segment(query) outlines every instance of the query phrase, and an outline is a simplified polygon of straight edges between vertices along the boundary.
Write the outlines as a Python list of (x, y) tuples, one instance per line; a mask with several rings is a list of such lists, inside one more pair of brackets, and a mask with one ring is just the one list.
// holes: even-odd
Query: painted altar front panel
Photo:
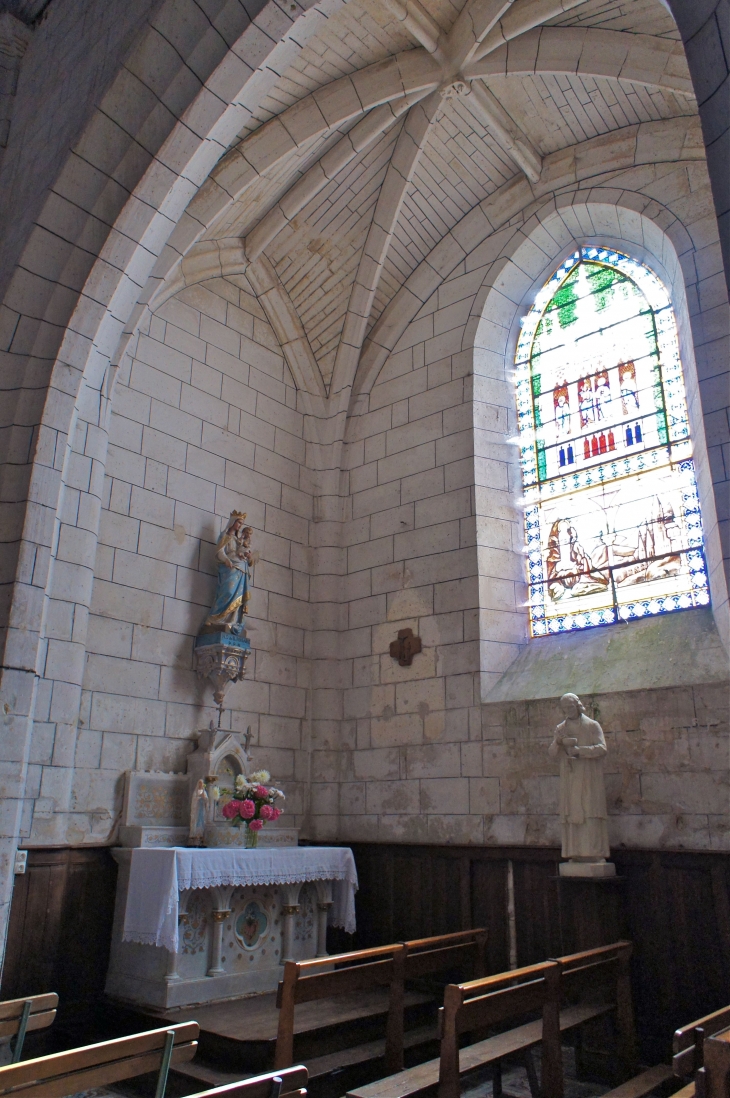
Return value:
[[(113, 851), (119, 870), (111, 951), (105, 993), (115, 999), (142, 1005), (164, 1008), (216, 1001), (224, 998), (274, 990), (282, 976), (285, 919), (291, 919), (288, 959), (305, 960), (326, 952), (322, 938), (325, 928), (318, 892), (321, 882), (307, 882), (294, 885), (241, 887), (226, 891), (223, 897), (217, 889), (195, 889), (181, 894), (179, 923), (180, 949), (176, 955), (161, 947), (122, 940), (129, 876), (131, 850), (117, 848)], [(216, 956), (216, 935), (221, 929), (220, 955)]]

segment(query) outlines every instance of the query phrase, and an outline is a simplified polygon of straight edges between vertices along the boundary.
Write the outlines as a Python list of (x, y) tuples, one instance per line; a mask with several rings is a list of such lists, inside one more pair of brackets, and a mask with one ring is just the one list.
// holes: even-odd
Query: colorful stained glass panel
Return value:
[(608, 248), (582, 248), (569, 257), (546, 283), (522, 326), (515, 359), (520, 450), (526, 505), (531, 628), (535, 636), (707, 604), (709, 599), (699, 506), (692, 462), (689, 426), (675, 321), (669, 297), (661, 281), (644, 265)]

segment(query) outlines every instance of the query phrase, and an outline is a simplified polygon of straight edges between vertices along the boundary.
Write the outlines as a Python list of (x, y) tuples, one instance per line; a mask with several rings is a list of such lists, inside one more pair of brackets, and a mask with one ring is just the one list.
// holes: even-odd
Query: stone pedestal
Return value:
[(559, 874), (561, 878), (568, 877), (586, 879), (598, 879), (615, 877), (616, 873), (615, 865), (603, 859), (593, 861), (580, 861), (574, 860), (561, 862), (559, 866)]

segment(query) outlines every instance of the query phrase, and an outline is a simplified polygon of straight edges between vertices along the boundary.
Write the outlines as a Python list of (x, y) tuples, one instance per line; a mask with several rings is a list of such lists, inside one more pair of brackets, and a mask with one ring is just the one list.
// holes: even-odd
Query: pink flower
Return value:
[(260, 810), (260, 818), (263, 820), (270, 820), (274, 818), (274, 810), (271, 805), (267, 804), (263, 804)]
[(249, 821), (248, 826), (252, 831), (260, 831), (263, 827), (263, 820), (259, 819), (254, 819)]
[(282, 810), (278, 808), (272, 808), (272, 813), (271, 820), (277, 820), (282, 813)]
[(248, 798), (240, 803), (240, 815), (243, 819), (250, 820), (255, 816), (256, 808), (254, 801)]
[(237, 800), (231, 800), (222, 807), (222, 815), (229, 820), (235, 818), (239, 813), (241, 802)]
[(266, 799), (269, 795), (269, 791), (266, 787), (262, 785), (258, 785), (255, 790), (255, 795), (259, 798)]

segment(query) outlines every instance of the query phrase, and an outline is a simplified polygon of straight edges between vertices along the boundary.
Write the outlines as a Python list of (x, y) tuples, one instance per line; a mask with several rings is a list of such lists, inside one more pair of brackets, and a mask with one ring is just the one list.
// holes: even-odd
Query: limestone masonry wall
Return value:
[[(247, 510), (258, 555), (249, 618), (252, 652), (245, 681), (230, 691), (225, 726), (254, 732), (254, 755), (287, 787), (289, 816), (313, 839), (554, 845), (558, 838), (556, 768), (545, 756), (558, 694), (578, 681), (555, 681), (545, 696), (537, 670), (523, 669), (518, 701), (490, 702), (490, 694), (521, 652), (568, 657), (560, 636), (528, 643), (511, 363), (516, 327), (530, 295), (578, 241), (606, 239), (655, 265), (672, 291), (679, 322), (718, 622), (727, 608), (712, 482), (712, 417), (722, 413), (727, 307), (706, 169), (697, 154), (697, 120), (686, 117), (593, 140), (584, 154), (548, 158), (542, 194), (515, 180), (475, 208), (422, 263), (409, 282), (422, 303), (406, 311), (395, 298), (381, 323), (395, 334), (384, 365), (361, 389), (346, 421), (336, 407), (297, 391), (275, 332), (244, 274), (212, 279), (180, 290), (145, 320), (115, 382), (78, 722), (62, 707), (63, 645), (74, 635), (60, 570), (47, 618), (46, 672), (37, 691), (23, 835), (33, 843), (112, 842), (126, 768), (183, 769), (194, 731), (211, 719), (210, 693), (192, 672), (192, 644), (213, 594), (214, 542), (231, 508)], [(684, 678), (676, 670), (629, 683), (618, 664), (610, 687), (589, 686), (585, 697), (607, 733), (611, 840), (628, 846), (727, 848), (727, 689), (720, 641), (709, 617), (702, 635), (709, 655)], [(61, 515), (65, 530), (81, 524), (88, 459), (75, 457)], [(422, 638), (422, 652), (405, 668), (389, 656), (389, 643), (407, 626)], [(674, 631), (694, 644), (690, 617), (676, 616)], [(599, 155), (615, 167), (598, 175), (587, 170)]]
[[(215, 716), (210, 692), (192, 672), (192, 644), (214, 595), (215, 541), (231, 509), (244, 509), (255, 531), (254, 548), (258, 554), (248, 627), (252, 644), (244, 693), (234, 689), (233, 729), (253, 728), (256, 752), (287, 786), (287, 809), (300, 820), (308, 768), (304, 727), (308, 679), (303, 639), (309, 586), (307, 548), (312, 496), (303, 467), (302, 415), (295, 410), (295, 390), (276, 338), (256, 299), (230, 281), (218, 279), (187, 289), (166, 303), (139, 334), (135, 350), (115, 388), (78, 730), (71, 765), (60, 769), (54, 747), (50, 683), (40, 685), (33, 734), (28, 794), (36, 799), (31, 838), (33, 842), (106, 840), (120, 806), (123, 772), (128, 769), (183, 770), (193, 731)], [(49, 621), (49, 638), (66, 636), (65, 605), (58, 601), (56, 618)]]

